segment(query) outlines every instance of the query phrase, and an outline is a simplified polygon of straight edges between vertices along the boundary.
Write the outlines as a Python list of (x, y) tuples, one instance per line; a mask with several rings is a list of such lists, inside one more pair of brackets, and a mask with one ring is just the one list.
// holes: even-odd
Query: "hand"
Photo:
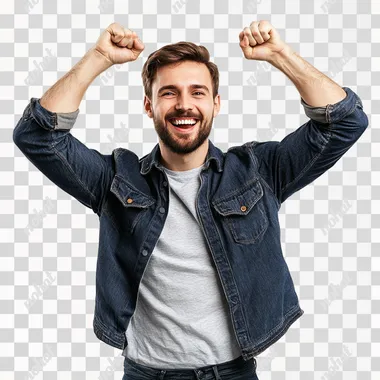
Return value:
[(107, 28), (100, 36), (93, 48), (95, 50), (102, 54), (111, 64), (120, 64), (136, 60), (145, 47), (143, 43), (134, 31), (125, 28), (118, 23), (112, 23)]
[(282, 41), (280, 35), (272, 25), (267, 20), (262, 20), (258, 22), (256, 21), (251, 23), (249, 27), (245, 27), (239, 35), (240, 45), (246, 59), (269, 61), (276, 55), (282, 52), (286, 48), (290, 48), (286, 43)]

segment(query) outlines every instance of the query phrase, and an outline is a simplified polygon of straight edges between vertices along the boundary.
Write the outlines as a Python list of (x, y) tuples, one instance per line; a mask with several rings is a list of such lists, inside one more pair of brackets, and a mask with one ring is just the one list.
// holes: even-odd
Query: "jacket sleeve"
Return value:
[(280, 141), (252, 142), (250, 146), (250, 152), (258, 165), (260, 174), (272, 190), (278, 202), (278, 208), (289, 197), (294, 193), (315, 180), (335, 164), (359, 138), (368, 127), (368, 116), (364, 113), (362, 102), (358, 95), (349, 88), (343, 87), (346, 93), (346, 97), (335, 104), (329, 104), (325, 107), (311, 107), (301, 97), (301, 102), (310, 120), (288, 135)]
[(70, 113), (54, 113), (41, 106), (39, 98), (31, 98), (30, 102), (25, 109), (21, 118), (16, 125), (13, 132), (13, 141), (23, 154), (45, 175), (60, 188), (71, 195), (84, 205), (90, 208), (100, 216), (102, 206), (114, 175), (111, 155), (104, 155), (93, 149), (88, 148), (70, 133), (79, 113), (79, 109)]

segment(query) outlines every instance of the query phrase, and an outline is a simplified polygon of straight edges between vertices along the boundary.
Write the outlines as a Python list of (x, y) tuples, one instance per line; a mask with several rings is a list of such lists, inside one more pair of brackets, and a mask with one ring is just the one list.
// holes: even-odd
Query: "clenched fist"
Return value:
[(120, 64), (136, 60), (145, 47), (143, 43), (134, 31), (125, 28), (118, 23), (111, 23), (100, 36), (93, 48), (95, 50), (102, 54), (111, 64)]
[(291, 48), (286, 43), (282, 41), (280, 35), (272, 25), (266, 20), (258, 21), (252, 22), (249, 27), (245, 27), (239, 35), (240, 45), (246, 59), (269, 61), (272, 57), (278, 53), (282, 52), (284, 48)]

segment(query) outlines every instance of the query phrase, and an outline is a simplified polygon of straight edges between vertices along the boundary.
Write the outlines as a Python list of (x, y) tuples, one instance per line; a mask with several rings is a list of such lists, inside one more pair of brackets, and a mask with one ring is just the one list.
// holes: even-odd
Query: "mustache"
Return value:
[(200, 120), (201, 118), (199, 116), (190, 114), (181, 114), (179, 115), (172, 115), (167, 117), (167, 121), (168, 120), (175, 118), (187, 117), (191, 118), (198, 119)]

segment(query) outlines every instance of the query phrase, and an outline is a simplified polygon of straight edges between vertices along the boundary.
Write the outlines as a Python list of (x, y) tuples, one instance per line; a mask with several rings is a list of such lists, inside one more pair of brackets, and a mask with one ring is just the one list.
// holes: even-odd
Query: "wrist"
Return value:
[(94, 64), (96, 68), (98, 68), (99, 73), (104, 72), (102, 71), (106, 70), (112, 66), (113, 66), (113, 63), (103, 54), (94, 47), (93, 46), (86, 54), (91, 60)]
[(287, 43), (281, 51), (273, 53), (269, 60), (268, 58), (268, 63), (272, 64), (273, 66), (278, 67), (282, 62), (287, 61), (288, 61), (295, 52), (294, 51)]

